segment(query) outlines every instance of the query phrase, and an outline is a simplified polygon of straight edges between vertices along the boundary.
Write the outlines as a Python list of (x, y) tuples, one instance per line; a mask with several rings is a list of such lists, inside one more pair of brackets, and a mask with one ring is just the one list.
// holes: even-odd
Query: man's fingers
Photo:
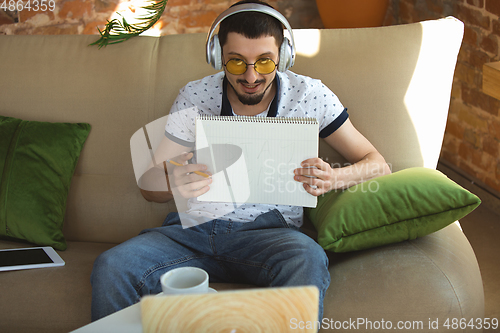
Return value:
[[(186, 174), (190, 174), (195, 172), (197, 171), (206, 173), (207, 166), (200, 164), (188, 164), (186, 165), (181, 166), (173, 168), (174, 176), (178, 177), (182, 177), (186, 175)], [(203, 178), (205, 177), (200, 176)], [(197, 179), (196, 177), (195, 180)]]
[(176, 166), (180, 166), (185, 165), (187, 161), (188, 161), (192, 158), (194, 154), (191, 152), (184, 152), (184, 153), (169, 159), (170, 164)]
[(177, 188), (181, 193), (182, 196), (186, 198), (197, 197), (205, 193), (210, 189), (209, 185), (213, 182), (211, 178), (204, 178), (203, 176), (203, 180), (197, 182), (193, 182), (187, 183)]

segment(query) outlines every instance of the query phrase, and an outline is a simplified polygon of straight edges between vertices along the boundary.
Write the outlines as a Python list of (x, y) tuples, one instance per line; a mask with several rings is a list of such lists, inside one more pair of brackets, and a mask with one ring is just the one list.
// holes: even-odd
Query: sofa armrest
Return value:
[[(391, 321), (394, 329), (399, 321), (407, 321), (415, 325), (422, 324), (420, 331), (429, 329), (429, 321), (439, 320), (439, 329), (432, 332), (450, 331), (442, 325), (448, 320), (465, 318), (469, 320), (484, 317), (484, 292), (478, 264), (472, 248), (457, 222), (441, 230), (418, 239), (362, 251), (339, 254), (330, 253), (330, 270), (332, 281), (325, 298), (325, 310), (324, 317), (328, 321), (355, 321), (360, 318), (374, 322)], [(370, 327), (360, 326), (361, 331), (370, 331)], [(472, 328), (468, 327), (462, 332), (468, 332)]]

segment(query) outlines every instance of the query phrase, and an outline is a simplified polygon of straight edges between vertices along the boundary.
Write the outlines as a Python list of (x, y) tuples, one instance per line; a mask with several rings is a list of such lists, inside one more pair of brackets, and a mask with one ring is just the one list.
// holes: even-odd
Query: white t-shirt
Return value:
[[(277, 72), (275, 84), (277, 84), (276, 94), (268, 109), (257, 116), (266, 117), (313, 117), (317, 119), (319, 124), (319, 136), (323, 138), (327, 137), (342, 125), (348, 118), (347, 111), (333, 92), (320, 81), (288, 71), (284, 73)], [(227, 97), (224, 71), (196, 81), (191, 82), (181, 89), (170, 111), (165, 130), (165, 135), (170, 139), (180, 144), (194, 149), (195, 133), (195, 115), (234, 115)], [(277, 209), (282, 215), (287, 223), (300, 227), (303, 222), (303, 207), (283, 205), (244, 204), (235, 209), (232, 203), (218, 202), (202, 202), (193, 197), (188, 202), (188, 213), (193, 215), (212, 219), (217, 218), (225, 220), (240, 222), (247, 222), (254, 221), (257, 216), (270, 210)]]

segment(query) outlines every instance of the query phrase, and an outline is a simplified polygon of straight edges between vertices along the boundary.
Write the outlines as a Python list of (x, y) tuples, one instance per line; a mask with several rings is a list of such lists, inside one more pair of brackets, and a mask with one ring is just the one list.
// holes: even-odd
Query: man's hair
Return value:
[[(283, 24), (277, 19), (265, 13), (249, 11), (251, 12), (248, 12), (237, 13), (230, 16), (221, 21), (219, 29), (218, 36), (221, 47), (225, 45), (228, 33), (233, 32), (238, 33), (250, 39), (256, 39), (262, 37), (271, 36), (275, 38), (276, 44), (279, 49), (284, 39), (283, 32)], [(231, 6), (231, 7), (242, 4), (260, 4), (274, 8), (266, 3), (261, 1), (249, 0), (244, 0), (238, 2)]]

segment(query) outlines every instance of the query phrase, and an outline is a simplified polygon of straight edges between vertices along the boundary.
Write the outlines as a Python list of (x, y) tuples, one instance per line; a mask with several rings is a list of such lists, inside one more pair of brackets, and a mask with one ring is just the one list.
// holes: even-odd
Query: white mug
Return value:
[(176, 268), (165, 273), (161, 276), (160, 280), (162, 287), (163, 294), (167, 295), (178, 294), (198, 294), (207, 293), (209, 290), (208, 286), (209, 278), (208, 273), (202, 269), (195, 267), (179, 267), (181, 268)]

